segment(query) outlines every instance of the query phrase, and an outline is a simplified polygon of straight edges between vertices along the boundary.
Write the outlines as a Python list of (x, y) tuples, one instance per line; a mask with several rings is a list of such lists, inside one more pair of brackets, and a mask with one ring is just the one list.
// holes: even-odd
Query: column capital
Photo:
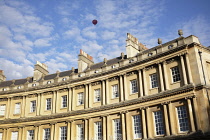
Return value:
[(41, 124), (40, 124), (36, 124), (32, 126), (37, 127), (41, 126)]
[(138, 109), (143, 110), (148, 109), (150, 107), (141, 107)]
[(101, 118), (109, 116), (109, 114), (105, 114), (100, 116)]
[(66, 125), (68, 123), (71, 123), (75, 120), (69, 120), (65, 121)]
[(52, 125), (50, 126), (57, 124), (57, 122), (52, 122), (48, 124)]
[(198, 96), (195, 95), (191, 95), (193, 96), (189, 96), (185, 97), (186, 101), (188, 99), (196, 98)]
[(171, 101), (165, 101), (167, 102), (162, 102), (161, 105), (166, 105), (171, 103)]
[(128, 110), (124, 110), (126, 111), (121, 111), (120, 114), (124, 114), (128, 113)]

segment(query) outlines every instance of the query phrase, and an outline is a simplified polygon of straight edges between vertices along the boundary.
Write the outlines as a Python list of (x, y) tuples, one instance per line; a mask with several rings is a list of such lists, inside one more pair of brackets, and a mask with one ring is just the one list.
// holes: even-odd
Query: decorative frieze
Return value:
[(37, 94), (31, 94), (26, 96), (29, 98), (37, 97)]
[(84, 85), (78, 85), (80, 86), (76, 86), (75, 89), (75, 90), (84, 88)]
[(171, 59), (167, 61), (166, 60), (166, 64), (169, 64), (175, 61), (175, 59)]
[(162, 102), (161, 105), (166, 105), (171, 103), (171, 101), (165, 101), (167, 102)]
[(0, 98), (0, 101), (7, 101), (9, 99), (7, 98)]
[(23, 99), (23, 96), (16, 96), (12, 98), (15, 100)]
[(193, 96), (189, 96), (185, 97), (185, 99), (189, 99), (196, 98), (196, 95), (191, 95)]
[(145, 70), (147, 71), (152, 69), (156, 67), (152, 66), (149, 66), (151, 67), (146, 67)]
[(109, 82), (114, 81), (120, 79), (117, 77), (113, 77), (108, 79)]
[(44, 92), (43, 95), (49, 95), (53, 94), (53, 91), (48, 91), (50, 92)]
[(59, 89), (58, 92), (60, 93), (68, 91), (68, 89), (66, 88), (62, 89)]
[(90, 84), (92, 85), (90, 86), (94, 86), (102, 84), (100, 83), (102, 82), (98, 81)]
[(127, 76), (130, 76), (138, 73), (136, 72), (138, 71), (131, 71), (133, 72), (129, 72), (125, 75)]

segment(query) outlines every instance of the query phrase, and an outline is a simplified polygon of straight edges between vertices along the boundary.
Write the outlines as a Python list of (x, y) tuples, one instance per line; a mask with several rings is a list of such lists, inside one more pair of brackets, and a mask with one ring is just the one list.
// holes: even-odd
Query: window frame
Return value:
[(61, 108), (66, 108), (67, 106), (67, 95), (63, 95), (62, 97), (61, 95)]
[(131, 91), (131, 94), (134, 94), (138, 92), (138, 86), (137, 81), (138, 80), (134, 79), (130, 81), (130, 83), (131, 89), (130, 87)]
[(114, 119), (113, 122), (113, 132), (114, 140), (122, 139), (122, 131), (121, 120), (119, 119)]
[(60, 140), (67, 140), (67, 126), (61, 126), (60, 129)]
[(94, 140), (102, 140), (102, 122), (100, 121), (96, 122), (94, 124)]
[[(180, 106), (176, 106), (176, 113), (178, 124), (177, 122), (179, 132), (186, 132), (190, 131), (190, 127), (189, 116), (188, 112), (187, 107), (186, 105), (182, 105)], [(186, 117), (183, 119), (187, 119), (187, 122), (184, 123), (188, 125), (184, 127), (187, 127), (187, 130), (183, 130), (185, 131), (181, 130), (180, 126), (181, 128), (180, 124), (180, 120), (179, 115), (180, 117), (178, 110), (178, 108), (184, 107), (185, 109), (185, 113)], [(182, 123), (183, 125), (183, 120)]]
[(46, 110), (51, 110), (52, 108), (52, 98), (46, 98)]
[[(181, 81), (181, 77), (179, 67), (177, 66), (173, 67), (171, 67), (170, 70), (171, 71), (172, 83), (175, 83)], [(176, 72), (177, 72), (177, 73), (176, 74)]]
[(134, 115), (132, 116), (133, 124), (133, 131), (134, 139), (138, 139), (142, 138), (142, 134), (143, 136), (142, 131), (142, 123), (141, 116), (139, 115)]
[(100, 102), (101, 100), (101, 92), (100, 88), (96, 89), (94, 91), (95, 99), (94, 97), (94, 102)]
[(81, 92), (77, 94), (77, 105), (80, 106), (78, 105), (83, 105), (84, 103), (84, 92)]
[(32, 100), (34, 101), (30, 101), (30, 113), (36, 112), (36, 100)]
[(158, 88), (158, 78), (157, 73), (152, 73), (154, 74), (150, 74), (150, 87), (151, 89)]
[(12, 131), (11, 136), (11, 140), (18, 140), (18, 131)]
[[(160, 136), (165, 135), (166, 131), (165, 133), (165, 126), (163, 113), (160, 109), (159, 111), (155, 111), (153, 112), (154, 126), (155, 134), (156, 136)], [(156, 116), (159, 115), (161, 116)], [(156, 114), (157, 113), (159, 114)]]
[(50, 134), (51, 134), (50, 128), (47, 128), (43, 129), (44, 133), (43, 138), (43, 140), (50, 140), (51, 136)]
[(6, 106), (6, 104), (0, 104), (0, 116), (5, 116)]
[(118, 84), (114, 84), (116, 85), (112, 85), (112, 98), (114, 99), (115, 98), (119, 98), (119, 89)]
[[(21, 110), (21, 103), (19, 102), (17, 103), (15, 103), (14, 114), (20, 114)], [(19, 109), (18, 107), (19, 104)]]
[(84, 138), (84, 128), (83, 124), (77, 124), (76, 127), (77, 131), (76, 136), (77, 134), (77, 140), (83, 140)]
[(34, 140), (34, 130), (28, 130), (27, 133), (27, 140)]

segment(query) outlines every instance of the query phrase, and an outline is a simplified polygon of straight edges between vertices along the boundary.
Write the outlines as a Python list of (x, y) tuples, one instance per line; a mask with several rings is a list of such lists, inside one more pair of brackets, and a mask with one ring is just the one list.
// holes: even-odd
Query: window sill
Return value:
[(13, 114), (13, 116), (20, 116), (20, 113), (16, 114)]
[(59, 108), (62, 110), (67, 109), (67, 107), (61, 107), (63, 108)]
[(112, 100), (119, 99), (119, 97), (115, 97), (110, 100)]
[(101, 101), (95, 101), (94, 104), (101, 103)]
[(84, 106), (84, 104), (80, 104), (82, 105), (77, 105), (76, 107)]
[(137, 92), (139, 91), (132, 93), (129, 94), (132, 95), (139, 93)]
[(172, 82), (170, 85), (176, 84), (182, 82), (180, 81), (175, 81), (177, 82)]
[(158, 87), (153, 87), (155, 88), (150, 88), (149, 91), (156, 90), (154, 89), (158, 89)]

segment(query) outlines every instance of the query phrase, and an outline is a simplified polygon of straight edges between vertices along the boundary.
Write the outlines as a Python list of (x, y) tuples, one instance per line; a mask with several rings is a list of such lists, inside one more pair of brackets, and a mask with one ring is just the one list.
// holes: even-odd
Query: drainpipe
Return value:
[[(206, 85), (206, 79), (203, 66), (202, 57), (202, 53), (199, 49), (198, 51), (200, 58), (200, 60), (202, 68), (203, 76), (205, 87)], [(208, 101), (210, 107), (210, 105), (209, 94), (207, 88), (205, 88), (206, 90)]]

